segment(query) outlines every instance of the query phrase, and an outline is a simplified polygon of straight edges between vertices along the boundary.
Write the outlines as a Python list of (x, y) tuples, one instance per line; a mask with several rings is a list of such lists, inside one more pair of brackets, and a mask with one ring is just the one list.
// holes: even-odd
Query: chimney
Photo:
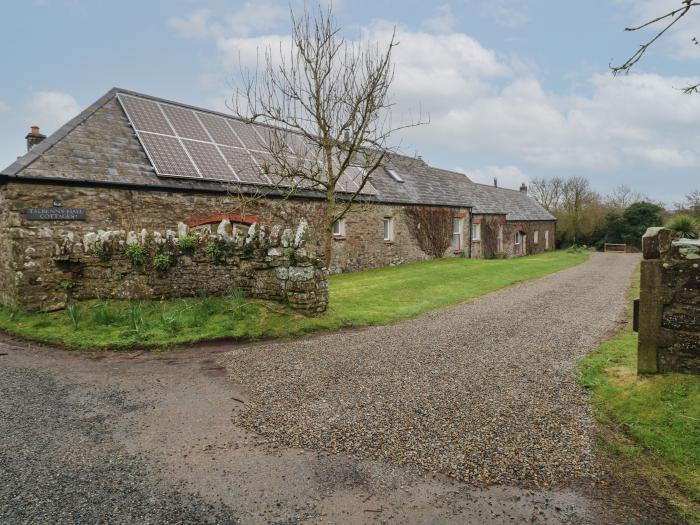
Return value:
[(46, 136), (40, 133), (40, 128), (37, 126), (31, 126), (31, 131), (27, 134), (25, 138), (27, 143), (27, 151), (31, 150), (34, 146), (42, 142), (46, 137)]
[(494, 187), (498, 188), (496, 187), (498, 187), (497, 179), (495, 176), (493, 180)]
[(522, 183), (520, 187), (520, 191), (526, 193), (527, 193), (528, 189), (527, 185), (524, 183)]

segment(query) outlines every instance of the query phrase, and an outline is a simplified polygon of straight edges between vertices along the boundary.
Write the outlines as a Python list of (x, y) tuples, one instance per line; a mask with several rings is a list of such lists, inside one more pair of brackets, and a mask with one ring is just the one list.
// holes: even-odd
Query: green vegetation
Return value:
[(156, 254), (153, 259), (153, 268), (158, 272), (163, 273), (167, 271), (170, 267), (172, 262), (170, 255), (166, 254)]
[(177, 240), (177, 244), (180, 249), (184, 251), (190, 252), (194, 250), (198, 243), (198, 238), (193, 235), (188, 235), (183, 237), (182, 237)]
[(700, 220), (699, 220), (692, 216), (684, 214), (680, 214), (670, 219), (665, 225), (665, 227), (674, 231), (681, 237), (688, 238), (697, 238), (700, 231)]
[[(592, 391), (592, 401), (597, 417), (606, 430), (601, 437), (604, 450), (608, 451), (614, 461), (622, 461), (628, 474), (641, 476), (648, 480), (650, 485), (677, 506), (691, 522), (700, 523), (700, 378), (691, 375), (673, 374), (638, 376), (636, 370), (637, 336), (629, 325), (582, 360), (577, 367), (581, 384)], [(638, 297), (639, 274), (636, 273), (630, 297)]]
[(147, 252), (145, 247), (139, 244), (130, 244), (125, 250), (125, 254), (134, 266), (140, 266), (144, 264), (146, 260), (147, 256)]
[(540, 277), (579, 264), (587, 259), (587, 253), (560, 251), (522, 258), (498, 260), (475, 260), (454, 258), (407, 264), (396, 267), (332, 276), (330, 280), (330, 306), (322, 316), (306, 317), (276, 303), (244, 299), (239, 290), (226, 297), (200, 297), (162, 301), (127, 301), (103, 300), (82, 302), (76, 323), (63, 311), (48, 313), (32, 313), (0, 308), (0, 329), (25, 337), (59, 344), (78, 349), (160, 347), (221, 338), (248, 340), (269, 337), (293, 337), (316, 331), (335, 330), (343, 327), (385, 324), (410, 318), (437, 308), (457, 304), (516, 283)]

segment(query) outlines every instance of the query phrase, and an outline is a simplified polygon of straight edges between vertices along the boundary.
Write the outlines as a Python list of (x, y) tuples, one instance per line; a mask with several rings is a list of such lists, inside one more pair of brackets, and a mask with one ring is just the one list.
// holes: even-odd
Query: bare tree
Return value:
[(690, 193), (685, 196), (685, 201), (674, 205), (676, 213), (688, 214), (694, 216), (692, 217), (700, 218), (700, 190), (697, 190)]
[[(638, 31), (653, 26), (660, 27), (651, 39), (641, 45), (637, 51), (623, 63), (617, 66), (609, 65), (614, 75), (621, 73), (628, 73), (631, 69), (644, 55), (650, 47), (692, 10), (696, 7), (700, 6), (700, 1), (692, 0), (680, 0), (681, 6), (664, 14), (658, 16), (639, 25), (625, 28), (625, 31), (632, 32)], [(700, 84), (693, 84), (683, 88), (683, 92), (687, 94), (697, 93), (700, 89)], [(697, 46), (700, 42), (696, 38), (692, 38), (692, 44)]]
[(560, 207), (562, 214), (561, 221), (564, 222), (564, 227), (567, 228), (573, 244), (577, 243), (585, 232), (587, 224), (591, 221), (591, 216), (587, 212), (589, 207), (595, 204), (599, 201), (598, 195), (590, 188), (590, 184), (588, 180), (582, 177), (572, 177), (564, 182), (562, 189), (562, 202)]
[(564, 183), (564, 180), (559, 177), (555, 177), (550, 179), (539, 178), (535, 178), (531, 181), (530, 188), (530, 193), (541, 206), (551, 213), (558, 208), (561, 203)]
[(324, 250), (326, 263), (330, 264), (333, 241), (333, 225), (348, 213), (353, 204), (367, 197), (372, 191), (370, 175), (381, 166), (390, 150), (388, 139), (397, 129), (422, 124), (421, 120), (402, 126), (393, 126), (391, 118), (392, 103), (389, 91), (394, 75), (392, 52), (398, 44), (394, 33), (386, 44), (350, 41), (342, 37), (330, 6), (326, 9), (320, 7), (312, 13), (305, 9), (299, 18), (291, 11), (292, 30), (291, 43), (287, 51), (282, 43), (277, 51), (265, 49), (263, 64), (254, 73), (242, 71), (243, 89), (234, 95), (233, 108), (237, 115), (247, 121), (269, 124), (263, 128), (264, 140), (261, 147), (264, 151), (259, 162), (275, 185), (288, 194), (304, 190), (323, 192), (325, 199)]
[(611, 193), (605, 197), (605, 203), (609, 206), (618, 210), (624, 210), (632, 204), (636, 202), (647, 200), (644, 195), (631, 189), (631, 188), (623, 184), (613, 189)]

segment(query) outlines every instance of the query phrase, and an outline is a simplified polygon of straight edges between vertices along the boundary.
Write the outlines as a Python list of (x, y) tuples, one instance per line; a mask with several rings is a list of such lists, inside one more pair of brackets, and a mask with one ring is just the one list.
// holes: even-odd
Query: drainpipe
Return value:
[(472, 257), (472, 209), (468, 207), (469, 218), (468, 239), (468, 258), (471, 259)]

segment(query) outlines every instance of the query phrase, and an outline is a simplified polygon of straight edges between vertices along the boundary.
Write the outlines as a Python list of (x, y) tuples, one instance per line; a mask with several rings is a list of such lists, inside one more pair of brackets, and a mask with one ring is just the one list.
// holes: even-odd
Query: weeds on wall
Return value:
[(194, 251), (198, 244), (199, 240), (195, 235), (188, 235), (178, 239), (176, 244), (183, 252), (190, 253)]
[(172, 263), (171, 255), (162, 253), (154, 256), (152, 263), (155, 270), (160, 273), (165, 273), (170, 267)]
[(147, 257), (147, 251), (145, 247), (139, 244), (132, 244), (126, 247), (125, 252), (124, 252), (126, 256), (134, 266), (142, 266), (145, 264)]

